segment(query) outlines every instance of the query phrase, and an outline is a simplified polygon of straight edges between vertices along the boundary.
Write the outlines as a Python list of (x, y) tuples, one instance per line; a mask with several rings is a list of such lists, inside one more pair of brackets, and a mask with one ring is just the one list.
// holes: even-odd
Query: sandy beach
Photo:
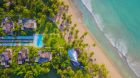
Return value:
[(94, 37), (88, 30), (85, 26), (85, 23), (84, 25), (82, 18), (83, 20), (82, 15), (82, 13), (80, 12), (72, 2), (72, 0), (63, 0), (65, 3), (69, 5), (69, 14), (72, 14), (72, 19), (73, 23), (76, 23), (77, 25), (77, 29), (78, 29), (80, 33), (79, 35), (80, 35), (85, 32), (88, 32), (88, 34), (85, 39), (85, 42), (89, 44), (88, 50), (90, 51), (94, 51), (94, 55), (93, 59), (96, 58), (96, 63), (99, 64), (105, 64), (105, 65), (107, 68), (109, 72), (109, 74), (108, 78), (123, 78), (122, 76), (117, 69), (113, 64), (109, 58), (108, 60), (108, 58), (98, 44), (96, 43), (96, 47), (94, 47), (92, 46), (96, 41)]

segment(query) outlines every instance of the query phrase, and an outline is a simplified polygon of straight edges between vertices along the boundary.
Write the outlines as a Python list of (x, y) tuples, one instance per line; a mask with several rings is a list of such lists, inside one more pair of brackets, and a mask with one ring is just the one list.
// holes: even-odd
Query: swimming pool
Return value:
[(41, 47), (39, 48), (43, 47), (43, 35), (42, 34), (38, 34), (34, 36), (34, 45), (37, 47)]
[(23, 36), (11, 37), (13, 36), (0, 37), (0, 46), (33, 46), (33, 45), (40, 48), (43, 47), (43, 35), (41, 34), (37, 34), (33, 36)]

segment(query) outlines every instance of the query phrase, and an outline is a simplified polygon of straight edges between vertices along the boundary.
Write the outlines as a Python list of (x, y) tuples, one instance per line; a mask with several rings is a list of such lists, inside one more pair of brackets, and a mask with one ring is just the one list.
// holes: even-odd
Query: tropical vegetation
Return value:
[[(96, 64), (92, 58), (94, 57), (94, 52), (89, 52), (92, 54), (88, 55), (87, 53), (88, 53), (86, 49), (88, 46), (88, 44), (84, 43), (85, 36), (89, 33), (85, 32), (82, 36), (78, 36), (79, 31), (76, 28), (77, 24), (72, 25), (72, 16), (67, 13), (69, 8), (69, 6), (64, 4), (64, 2), (60, 0), (0, 0), (0, 23), (4, 17), (11, 17), (15, 24), (17, 23), (19, 18), (28, 18), (35, 19), (37, 22), (37, 30), (34, 31), (39, 34), (43, 34), (43, 38), (44, 47), (40, 48), (39, 48), (32, 46), (10, 47), (5, 47), (1, 46), (0, 49), (0, 53), (1, 53), (7, 48), (11, 48), (13, 52), (12, 64), (11, 64), (9, 68), (7, 68), (0, 66), (0, 78), (93, 78), (95, 77), (106, 78), (108, 74), (107, 70), (103, 64), (102, 65)], [(52, 53), (53, 54), (52, 61), (41, 64), (35, 63), (32, 58), (36, 56), (37, 56), (39, 50), (47, 51)], [(77, 68), (73, 67), (68, 56), (68, 49), (72, 49), (71, 48), (77, 49), (78, 51), (78, 61), (81, 62), (84, 67), (84, 69), (82, 69), (78, 67)], [(25, 47), (29, 49), (30, 62), (27, 62), (22, 65), (18, 65), (16, 60), (18, 51)], [(2, 31), (1, 27), (0, 30), (0, 34), (5, 34)], [(20, 31), (17, 26), (17, 29), (14, 31)]]

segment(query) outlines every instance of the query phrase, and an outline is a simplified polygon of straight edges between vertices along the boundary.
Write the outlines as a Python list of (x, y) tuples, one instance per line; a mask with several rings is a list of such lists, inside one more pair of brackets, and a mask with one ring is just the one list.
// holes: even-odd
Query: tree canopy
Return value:
[[(22, 31), (18, 31), (21, 29), (16, 24), (18, 19), (21, 18), (28, 18), (35, 19), (37, 22), (37, 28), (34, 32), (38, 34), (43, 34), (43, 39), (44, 47), (40, 48), (39, 48), (32, 46), (11, 47), (7, 47), (1, 46), (0, 49), (0, 53), (1, 53), (7, 48), (11, 48), (13, 52), (12, 64), (11, 64), (9, 68), (5, 68), (0, 65), (0, 74), (1, 78), (52, 78), (89, 78), (96, 77), (101, 76), (99, 77), (106, 78), (108, 73), (108, 72), (104, 65), (99, 65), (92, 62), (91, 58), (94, 54), (95, 53), (91, 53), (91, 57), (87, 55), (87, 51), (85, 50), (88, 45), (89, 44), (84, 43), (83, 41), (85, 37), (88, 33), (86, 31), (80, 38), (78, 35), (79, 31), (75, 28), (77, 24), (72, 25), (72, 20), (71, 16), (67, 12), (69, 7), (66, 5), (60, 0), (0, 0), (0, 22), (1, 24), (3, 18), (8, 17), (9, 17), (13, 20), (15, 24), (15, 29), (13, 30), (18, 32), (16, 34), (22, 33), (19, 35), (26, 35), (28, 34)], [(39, 50), (50, 52), (51, 52), (53, 56), (51, 61), (41, 64), (35, 63), (33, 60), (34, 57), (37, 56)], [(68, 55), (68, 49), (72, 49), (70, 48), (79, 49), (78, 56), (78, 60), (84, 67), (84, 69), (79, 68), (74, 68), (71, 63), (70, 61), (70, 57)], [(31, 60), (21, 65), (17, 65), (17, 57), (18, 53), (21, 49), (25, 47), (29, 49), (29, 56)], [(0, 35), (4, 35), (3, 31), (2, 33), (2, 28), (0, 28)], [(63, 25), (64, 30), (61, 30), (59, 26)], [(68, 40), (68, 38), (70, 39), (72, 40)]]

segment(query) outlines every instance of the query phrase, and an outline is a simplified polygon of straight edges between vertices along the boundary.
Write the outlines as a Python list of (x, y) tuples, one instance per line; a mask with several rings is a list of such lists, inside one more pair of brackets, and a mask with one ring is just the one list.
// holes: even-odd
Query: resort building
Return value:
[(71, 63), (76, 67), (80, 65), (78, 61), (78, 57), (77, 53), (74, 49), (70, 49), (69, 51), (68, 49), (68, 54), (71, 60)]
[(18, 59), (18, 64), (23, 64), (25, 62), (29, 62), (29, 60), (28, 49), (27, 48), (23, 48), (22, 50), (18, 52), (18, 56), (17, 61)]
[(12, 20), (8, 17), (7, 17), (3, 19), (0, 27), (2, 27), (3, 31), (8, 35), (12, 35), (13, 33), (14, 25)]
[(78, 56), (77, 52), (78, 48), (76, 51), (73, 47), (72, 49), (69, 49), (68, 52), (68, 56), (70, 57), (72, 65), (75, 67), (81, 67), (79, 68), (84, 69), (84, 67), (82, 63), (78, 61)]
[(38, 53), (38, 57), (35, 58), (35, 62), (38, 62), (40, 64), (44, 62), (47, 62), (52, 60), (52, 54), (49, 52), (45, 52), (39, 51)]
[[(20, 19), (18, 21), (18, 25), (21, 26), (22, 31), (27, 34), (28, 33), (28, 35), (23, 36), (17, 35), (14, 34), (17, 32), (13, 32), (14, 26), (13, 21), (8, 17), (7, 17), (3, 19), (0, 28), (1, 26), (3, 30), (6, 35), (2, 36), (4, 35), (0, 35), (0, 46), (30, 46), (43, 47), (43, 43), (42, 42), (43, 38), (41, 34), (38, 35), (34, 33), (33, 30), (36, 30), (37, 26), (36, 20), (26, 18)], [(29, 33), (31, 34), (29, 36)], [(29, 32), (31, 32), (33, 33), (31, 33)]]
[(22, 29), (21, 27), (22, 30), (33, 29), (35, 30), (37, 27), (36, 20), (25, 18), (21, 19), (23, 20), (19, 19), (18, 22), (18, 23), (22, 25)]
[(0, 56), (0, 61), (1, 65), (5, 67), (9, 67), (10, 65), (11, 62), (12, 64), (12, 50), (10, 49), (6, 49), (5, 52), (3, 52)]
[[(18, 53), (16, 58), (17, 64), (21, 65), (27, 63), (32, 64), (30, 63), (35, 63), (35, 62), (39, 64), (41, 64), (52, 60), (52, 53), (51, 52), (39, 51), (38, 52), (38, 56), (34, 57), (33, 58), (29, 57), (29, 49), (28, 48), (25, 48), (21, 49)], [(10, 67), (11, 64), (12, 66), (12, 58), (13, 54), (12, 49), (7, 49), (2, 53), (0, 55), (0, 68), (2, 66), (3, 67), (7, 67), (5, 68)], [(30, 61), (31, 60), (33, 61)]]

